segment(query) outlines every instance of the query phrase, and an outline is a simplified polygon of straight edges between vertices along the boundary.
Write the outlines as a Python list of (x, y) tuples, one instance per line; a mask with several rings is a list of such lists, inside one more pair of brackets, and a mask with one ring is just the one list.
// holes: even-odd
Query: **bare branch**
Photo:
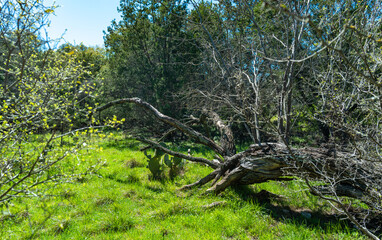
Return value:
[(164, 147), (158, 143), (147, 139), (141, 138), (136, 138), (136, 140), (149, 144), (152, 148), (158, 149), (173, 156), (179, 157), (193, 162), (203, 163), (206, 164), (214, 169), (219, 167), (219, 165), (214, 162), (204, 158), (197, 157), (193, 157), (188, 155), (173, 151), (169, 149)]
[(179, 130), (184, 133), (198, 143), (202, 144), (210, 148), (217, 153), (224, 156), (224, 149), (213, 141), (200, 133), (189, 127), (185, 125), (179, 121), (161, 113), (149, 103), (145, 102), (138, 98), (125, 98), (110, 102), (106, 104), (95, 109), (95, 111), (101, 111), (115, 105), (127, 103), (133, 103), (147, 110), (153, 114), (157, 119)]

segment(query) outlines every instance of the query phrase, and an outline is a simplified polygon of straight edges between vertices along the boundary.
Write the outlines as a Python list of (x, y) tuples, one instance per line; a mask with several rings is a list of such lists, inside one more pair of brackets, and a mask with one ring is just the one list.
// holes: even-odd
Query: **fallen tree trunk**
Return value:
[[(191, 157), (171, 150), (166, 148), (154, 141), (141, 138), (137, 139), (148, 144), (153, 148), (160, 150), (172, 155), (181, 157), (190, 161), (202, 163), (206, 164), (215, 169), (207, 178), (192, 185), (192, 186), (203, 185), (215, 179), (213, 186), (209, 190), (218, 193), (222, 191), (229, 186), (234, 185), (246, 185), (274, 180), (278, 181), (283, 180), (290, 180), (287, 177), (293, 176), (323, 181), (331, 179), (331, 189), (322, 186), (316, 190), (326, 194), (333, 194), (339, 196), (345, 196), (360, 199), (365, 195), (376, 195), (371, 192), (380, 190), (372, 189), (368, 186), (370, 181), (380, 182), (382, 178), (381, 174), (375, 171), (370, 171), (373, 167), (360, 168), (361, 162), (355, 158), (352, 154), (344, 152), (337, 152), (333, 155), (331, 149), (309, 147), (298, 149), (293, 149), (283, 144), (275, 143), (267, 143), (252, 145), (245, 151), (235, 154), (235, 146), (232, 132), (228, 126), (226, 126), (217, 114), (206, 110), (205, 113), (211, 117), (211, 121), (219, 128), (222, 135), (220, 145), (197, 131), (174, 119), (161, 113), (154, 107), (138, 98), (126, 98), (111, 102), (95, 109), (101, 111), (117, 104), (129, 103), (133, 103), (148, 110), (159, 120), (172, 126), (188, 136), (197, 143), (205, 145), (220, 155), (221, 162), (200, 158)], [(191, 187), (185, 185), (184, 189)]]
[[(114, 105), (125, 103), (132, 103), (144, 108), (154, 115), (158, 120), (170, 125), (187, 135), (195, 142), (207, 146), (217, 154), (218, 161), (194, 157), (170, 150), (154, 141), (142, 138), (137, 139), (147, 144), (153, 149), (157, 149), (174, 156), (180, 157), (192, 162), (204, 163), (214, 169), (211, 173), (194, 183), (182, 187), (183, 190), (202, 185), (212, 182), (209, 192), (220, 193), (230, 186), (239, 185), (247, 185), (271, 181), (289, 181), (296, 177), (306, 180), (312, 193), (337, 204), (344, 213), (353, 221), (345, 205), (340, 201), (338, 197), (348, 197), (360, 200), (376, 213), (382, 213), (381, 205), (382, 199), (382, 170), (380, 164), (365, 162), (357, 158), (355, 154), (337, 150), (334, 154), (331, 148), (319, 148), (307, 147), (298, 149), (278, 143), (267, 143), (252, 145), (246, 150), (237, 154), (231, 129), (224, 123), (216, 113), (206, 111), (205, 113), (221, 132), (220, 144), (216, 142), (177, 120), (163, 114), (151, 105), (138, 98), (126, 98), (111, 102), (94, 110), (101, 111)], [(379, 239), (356, 221), (355, 223), (365, 234), (374, 239)], [(319, 186), (313, 186), (310, 181), (320, 181)]]
[(361, 162), (349, 153), (342, 152), (338, 153), (335, 157), (331, 155), (329, 149), (317, 148), (313, 148), (291, 149), (282, 144), (273, 143), (258, 145), (253, 145), (247, 150), (227, 159), (226, 165), (232, 165), (223, 173), (224, 178), (210, 189), (216, 192), (220, 192), (230, 185), (246, 185), (274, 180), (277, 181), (291, 179), (285, 177), (294, 177), (305, 178), (318, 181), (329, 182), (331, 186), (322, 185), (315, 190), (325, 195), (329, 195), (344, 196), (359, 199), (368, 202), (370, 197), (374, 195), (373, 199), (378, 200), (378, 190), (370, 188), (371, 184), (381, 182), (382, 175), (371, 166), (360, 169)]

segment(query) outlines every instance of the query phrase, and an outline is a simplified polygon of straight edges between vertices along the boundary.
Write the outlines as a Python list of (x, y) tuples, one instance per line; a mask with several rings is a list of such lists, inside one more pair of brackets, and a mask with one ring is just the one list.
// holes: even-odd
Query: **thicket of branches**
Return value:
[[(63, 171), (62, 165), (58, 164), (70, 154), (76, 152), (81, 145), (80, 141), (73, 145), (64, 145), (61, 136), (66, 135), (74, 136), (79, 134), (79, 130), (89, 128), (89, 123), (93, 121), (87, 118), (90, 110), (94, 106), (95, 90), (99, 84), (91, 74), (97, 72), (93, 65), (104, 58), (100, 51), (82, 46), (75, 47), (68, 45), (64, 45), (59, 48), (55, 47), (56, 43), (46, 36), (46, 27), (49, 22), (49, 15), (54, 12), (55, 6), (45, 6), (43, 1), (35, 0), (14, 1), (10, 0), (0, 2), (0, 130), (0, 202), (1, 206), (14, 198), (27, 196), (32, 197), (43, 195), (45, 190), (49, 188), (40, 185), (51, 186), (60, 181), (68, 181), (74, 177), (84, 173)], [(88, 59), (91, 59), (93, 68), (90, 65)]]
[[(106, 45), (112, 61), (125, 59), (109, 67), (115, 78), (124, 83), (133, 82), (125, 90), (136, 88), (144, 89), (179, 84), (178, 88), (168, 88), (167, 95), (177, 93), (178, 105), (183, 107), (191, 117), (189, 123), (201, 125), (195, 130), (164, 114), (182, 118), (184, 113), (173, 108), (169, 113), (164, 107), (171, 103), (161, 95), (153, 98), (140, 91), (125, 92), (118, 97), (129, 97), (104, 106), (115, 105), (126, 102), (134, 103), (148, 110), (159, 120), (177, 129), (190, 137), (194, 141), (208, 146), (217, 153), (218, 164), (209, 164), (216, 170), (193, 185), (201, 185), (213, 180), (212, 190), (218, 192), (231, 185), (252, 183), (273, 180), (292, 175), (305, 179), (312, 193), (330, 201), (337, 210), (343, 213), (371, 238), (378, 239), (374, 233), (380, 229), (369, 229), (368, 221), (381, 213), (381, 112), (382, 108), (381, 89), (381, 1), (255, 1), (240, 0), (209, 3), (202, 1), (121, 1), (120, 10), (124, 19), (119, 23), (114, 23), (106, 35)], [(355, 217), (351, 211), (348, 197), (357, 199), (368, 205), (363, 213)], [(255, 145), (243, 152), (236, 154), (235, 143), (243, 139), (252, 141)], [(140, 139), (157, 149), (168, 151), (152, 140)], [(148, 76), (138, 74), (143, 64), (148, 69), (144, 71)], [(137, 96), (148, 100), (152, 105), (131, 97)], [(221, 135), (219, 141), (212, 141), (217, 135)], [(183, 71), (185, 65), (193, 71)]]
[[(55, 48), (45, 34), (44, 28), (55, 7), (47, 7), (39, 0), (8, 1), (1, 1), (0, 13), (0, 203), (21, 195), (37, 195), (40, 184), (68, 178), (56, 164), (77, 147), (72, 148), (60, 146), (59, 135), (75, 135), (79, 130), (102, 126), (97, 120), (115, 116), (127, 119), (126, 126), (150, 147), (177, 157), (209, 165), (213, 171), (195, 183), (181, 188), (186, 189), (212, 182), (210, 191), (218, 193), (230, 186), (276, 180), (291, 180), (291, 176), (304, 179), (311, 192), (332, 203), (333, 207), (346, 216), (367, 236), (376, 240), (379, 229), (368, 223), (381, 215), (382, 209), (381, 155), (382, 145), (382, 83), (381, 76), (382, 46), (381, 1), (364, 0), (355, 2), (348, 0), (316, 1), (311, 0), (295, 1), (257, 1), (241, 0), (216, 2), (172, 0), (161, 1), (121, 0), (119, 10), (122, 16), (122, 21), (112, 23), (105, 34), (105, 49), (66, 45)], [(216, 153), (216, 159), (197, 158), (171, 150), (158, 143), (167, 139), (174, 140), (178, 133), (192, 141), (206, 146)], [(236, 144), (244, 142), (251, 146), (243, 152), (236, 152)], [(36, 141), (36, 134), (44, 134), (42, 140)], [(149, 134), (155, 135), (158, 139), (146, 138)]]

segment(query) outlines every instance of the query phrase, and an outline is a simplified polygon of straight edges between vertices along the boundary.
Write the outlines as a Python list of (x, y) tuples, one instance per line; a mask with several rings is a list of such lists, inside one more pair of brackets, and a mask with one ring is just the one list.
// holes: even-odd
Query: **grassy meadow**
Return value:
[[(219, 195), (205, 194), (206, 186), (186, 191), (177, 190), (183, 185), (191, 183), (208, 174), (212, 169), (199, 164), (186, 163), (181, 173), (173, 179), (168, 178), (164, 168), (164, 177), (160, 180), (152, 179), (150, 172), (146, 167), (146, 159), (143, 153), (139, 151), (141, 144), (124, 138), (120, 133), (102, 139), (92, 138), (83, 149), (60, 164), (65, 168), (85, 169), (98, 163), (100, 167), (95, 174), (77, 177), (73, 181), (56, 185), (46, 186), (46, 196), (42, 198), (36, 197), (16, 199), (7, 206), (1, 206), (2, 214), (0, 218), (0, 239), (153, 239), (309, 239), (365, 239), (358, 231), (331, 211), (328, 204), (309, 194), (302, 181), (275, 182), (228, 189)], [(184, 147), (185, 153), (189, 147), (194, 155), (212, 157), (211, 153), (200, 147), (190, 145)]]

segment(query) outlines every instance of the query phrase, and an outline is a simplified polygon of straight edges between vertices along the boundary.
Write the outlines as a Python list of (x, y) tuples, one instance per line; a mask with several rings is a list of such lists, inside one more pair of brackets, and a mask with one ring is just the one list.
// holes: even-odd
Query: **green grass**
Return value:
[[(281, 183), (268, 183), (228, 189), (217, 196), (204, 194), (208, 186), (187, 191), (178, 191), (182, 185), (191, 183), (211, 172), (210, 168), (198, 164), (186, 163), (183, 174), (173, 179), (152, 180), (146, 165), (144, 154), (139, 151), (140, 143), (125, 140), (119, 135), (114, 139), (94, 140), (89, 149), (81, 151), (76, 157), (69, 158), (65, 164), (69, 167), (73, 164), (82, 164), (84, 169), (98, 160), (104, 161), (98, 174), (78, 179), (72, 183), (66, 183), (56, 186), (50, 190), (50, 195), (43, 198), (25, 198), (14, 201), (9, 207), (11, 214), (0, 217), (0, 239), (7, 239), (50, 239), (224, 239), (364, 239), (357, 230), (349, 227), (342, 221), (333, 217), (327, 204), (310, 195), (302, 182), (296, 181)], [(190, 144), (181, 150), (191, 149), (196, 154), (199, 149)], [(198, 155), (213, 156), (205, 149), (201, 149)], [(307, 219), (302, 216), (303, 211), (311, 213), (311, 218)], [(217, 206), (209, 205), (218, 202)]]

